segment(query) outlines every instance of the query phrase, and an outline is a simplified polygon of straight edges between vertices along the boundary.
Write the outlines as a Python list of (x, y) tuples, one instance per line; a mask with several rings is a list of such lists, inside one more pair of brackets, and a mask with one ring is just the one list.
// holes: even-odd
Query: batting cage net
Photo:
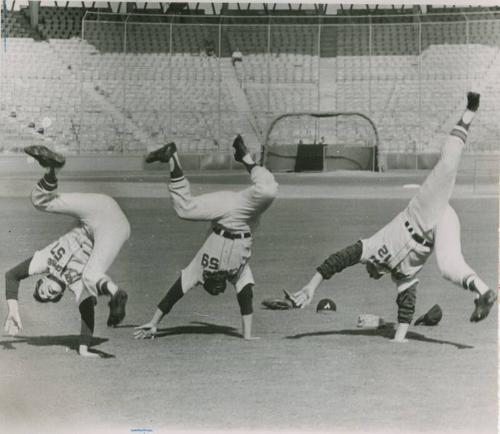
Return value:
[(373, 121), (363, 113), (357, 112), (297, 112), (282, 114), (274, 118), (269, 124), (263, 140), (261, 163), (272, 170), (293, 171), (322, 170), (378, 170), (377, 155), (379, 142), (377, 129)]

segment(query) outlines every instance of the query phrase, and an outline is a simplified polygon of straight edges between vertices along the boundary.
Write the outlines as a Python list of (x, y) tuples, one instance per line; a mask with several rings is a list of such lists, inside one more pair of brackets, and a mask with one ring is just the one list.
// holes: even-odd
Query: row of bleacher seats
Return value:
[(19, 11), (10, 11), (5, 15), (2, 9), (1, 18), (1, 32), (3, 37), (34, 37), (34, 33), (31, 29), (29, 22), (24, 15), (24, 14)]
[[(170, 136), (177, 137), (188, 149), (209, 150), (230, 146), (230, 139), (239, 126), (248, 125), (253, 117), (258, 131), (263, 132), (272, 116), (283, 112), (303, 110), (315, 111), (318, 107), (318, 82), (304, 82), (292, 77), (292, 84), (278, 81), (267, 84), (245, 81), (243, 95), (250, 109), (244, 111), (236, 102), (237, 94), (226, 85), (227, 79), (215, 58), (185, 55), (101, 53), (85, 41), (77, 40), (42, 42), (22, 38), (9, 40), (9, 48), (2, 58), (2, 99), (0, 105), (3, 117), (15, 110), (17, 122), (24, 127), (29, 122), (39, 123), (43, 117), (49, 117), (54, 121), (47, 134), (63, 145), (74, 150), (113, 152), (124, 150), (128, 152), (143, 152), (145, 145), (141, 132), (153, 143)], [(475, 150), (479, 141), (482, 150), (493, 151), (498, 129), (494, 114), (499, 112), (499, 48), (487, 46), (441, 45), (429, 47), (421, 57), (409, 56), (341, 56), (333, 60), (329, 78), (323, 77), (322, 90), (326, 85), (335, 88), (336, 110), (368, 112), (379, 126), (383, 149), (388, 150), (414, 149), (407, 143), (418, 142), (421, 149), (439, 148), (432, 138), (441, 136), (456, 112), (469, 79), (484, 79), (491, 84), (480, 117), (491, 120), (468, 149)], [(301, 128), (297, 127), (292, 135), (293, 141), (299, 135)], [(289, 68), (289, 62), (278, 63), (283, 70)], [(301, 55), (289, 55), (292, 63)], [(415, 117), (416, 103), (421, 114)], [(76, 47), (83, 53), (75, 57)], [(158, 71), (148, 76), (147, 71)], [(399, 71), (391, 75), (386, 71)]]
[[(285, 20), (286, 24), (276, 24), (269, 29), (262, 18), (257, 18), (258, 25), (252, 25), (250, 17), (243, 25), (240, 18), (233, 25), (230, 18), (225, 18), (224, 26), (201, 24), (170, 24), (166, 18), (160, 23), (127, 23), (126, 28), (124, 22), (107, 22), (86, 20), (83, 30), (86, 39), (93, 44), (102, 52), (124, 51), (136, 53), (159, 52), (205, 52), (211, 48), (216, 55), (228, 56), (238, 47), (245, 55), (270, 51), (274, 53), (286, 52), (315, 55), (321, 50), (322, 56), (383, 54), (388, 55), (416, 54), (430, 45), (463, 42), (496, 45), (500, 44), (500, 22), (492, 13), (479, 16), (472, 15), (466, 20), (457, 20), (461, 15), (450, 15), (454, 21), (424, 21), (419, 29), (419, 23), (373, 23), (370, 30), (366, 24), (322, 24), (320, 31), (317, 23), (305, 25), (308, 20), (304, 17), (296, 19), (298, 24)], [(58, 39), (82, 35), (82, 19), (86, 10), (82, 8), (40, 7), (40, 23), (37, 29), (41, 36), (47, 39)], [(4, 27), (11, 36), (28, 36), (30, 31), (27, 8), (20, 12), (9, 12)], [(421, 42), (417, 38), (421, 31)], [(436, 15), (444, 20), (446, 16)]]
[[(330, 42), (335, 41), (336, 51), (329, 53), (339, 55), (415, 55), (432, 45), (466, 43), (496, 46), (500, 45), (500, 20), (491, 20), (455, 23), (425, 23), (420, 27), (416, 23), (400, 24), (374, 24), (370, 27), (361, 24), (353, 25), (326, 26), (322, 27), (322, 38)], [(328, 55), (327, 47), (321, 49), (322, 55)], [(334, 33), (331, 37), (327, 34)]]
[(258, 82), (265, 83), (269, 82), (300, 83), (317, 82), (319, 73), (318, 66), (319, 57), (305, 54), (293, 54), (288, 53), (280, 55), (252, 54), (244, 57), (244, 61), (235, 63), (235, 68), (240, 80), (246, 82)]
[(416, 79), (420, 76), (426, 78), (431, 77), (440, 78), (438, 77), (460, 78), (466, 76), (470, 78), (479, 78), (489, 67), (499, 48), (476, 44), (465, 45), (461, 44), (451, 45), (433, 45), (428, 47), (421, 56), (337, 56), (335, 63), (335, 73), (338, 80), (350, 80), (369, 79), (373, 80), (398, 79)]
[(272, 112), (277, 114), (296, 111), (299, 109), (303, 111), (317, 111), (318, 107), (318, 90), (317, 86), (284, 86), (277, 89), (264, 86), (254, 86), (246, 87), (245, 92), (249, 103), (254, 112)]

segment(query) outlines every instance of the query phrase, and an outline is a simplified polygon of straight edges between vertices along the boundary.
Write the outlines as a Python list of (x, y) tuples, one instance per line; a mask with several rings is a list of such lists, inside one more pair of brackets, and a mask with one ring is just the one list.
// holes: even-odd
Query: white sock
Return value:
[(476, 113), (469, 110), (466, 110), (462, 116), (462, 121), (467, 125), (469, 125), (472, 121)]
[(247, 153), (243, 158), (243, 162), (249, 165), (254, 165), (255, 163), (250, 154)]
[(481, 279), (476, 275), (471, 275), (466, 281), (466, 285), (470, 290), (475, 292), (481, 295), (488, 291), (489, 289), (488, 285)]

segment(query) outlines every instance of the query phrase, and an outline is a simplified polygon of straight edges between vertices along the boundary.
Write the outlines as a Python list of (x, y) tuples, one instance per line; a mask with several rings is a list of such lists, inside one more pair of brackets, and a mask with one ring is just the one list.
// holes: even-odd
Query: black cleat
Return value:
[(43, 145), (33, 145), (24, 148), (24, 152), (28, 155), (37, 160), (40, 165), (45, 168), (60, 168), (64, 166), (65, 162), (65, 158), (64, 156), (49, 149)]
[(478, 322), (482, 320), (487, 317), (497, 298), (496, 294), (493, 290), (489, 289), (488, 291), (483, 294), (477, 299), (474, 301), (476, 306), (471, 316), (470, 321), (473, 322)]
[(108, 304), (110, 310), (109, 315), (107, 322), (108, 327), (113, 327), (121, 323), (125, 317), (127, 311), (125, 310), (128, 297), (127, 293), (123, 290), (118, 290), (111, 298)]
[(241, 163), (243, 162), (243, 158), (247, 153), (248, 155), (248, 150), (240, 134), (238, 134), (235, 139), (232, 146), (235, 149), (234, 158), (236, 161)]
[(467, 109), (471, 111), (476, 112), (479, 107), (480, 99), (480, 94), (478, 93), (472, 92), (468, 92), (467, 95)]
[(173, 141), (167, 144), (156, 150), (151, 152), (147, 155), (145, 159), (146, 163), (151, 163), (157, 161), (168, 162), (172, 156), (177, 150), (176, 145)]

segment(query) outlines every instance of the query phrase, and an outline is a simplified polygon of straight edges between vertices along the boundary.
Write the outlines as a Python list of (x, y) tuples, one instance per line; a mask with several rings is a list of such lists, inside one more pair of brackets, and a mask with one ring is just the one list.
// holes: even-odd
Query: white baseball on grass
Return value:
[(41, 126), (45, 129), (51, 126), (52, 122), (52, 120), (50, 118), (46, 117), (44, 117), (41, 122)]

